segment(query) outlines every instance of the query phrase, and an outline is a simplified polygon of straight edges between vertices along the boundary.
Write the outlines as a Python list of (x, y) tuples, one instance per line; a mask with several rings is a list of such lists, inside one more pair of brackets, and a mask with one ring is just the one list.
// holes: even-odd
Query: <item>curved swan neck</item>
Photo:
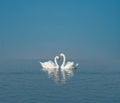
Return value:
[(64, 54), (62, 55), (63, 57), (63, 62), (61, 66), (61, 67), (64, 66), (65, 66), (65, 64), (66, 58)]
[(56, 66), (59, 67), (59, 66), (57, 62), (57, 57), (55, 57), (54, 60)]

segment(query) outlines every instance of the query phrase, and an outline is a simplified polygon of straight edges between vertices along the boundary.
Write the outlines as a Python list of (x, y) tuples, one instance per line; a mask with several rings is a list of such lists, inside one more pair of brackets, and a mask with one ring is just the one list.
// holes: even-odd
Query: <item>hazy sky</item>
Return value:
[(65, 53), (71, 58), (91, 59), (109, 59), (116, 60), (120, 61), (120, 0), (0, 0), (0, 59), (21, 58), (46, 58), (53, 57), (61, 52)]

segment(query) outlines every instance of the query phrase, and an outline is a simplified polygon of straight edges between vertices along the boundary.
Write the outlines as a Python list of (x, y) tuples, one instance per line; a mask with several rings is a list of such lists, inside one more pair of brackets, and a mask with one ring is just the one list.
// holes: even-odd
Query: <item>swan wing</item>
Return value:
[(46, 62), (45, 63), (46, 68), (55, 68), (55, 63), (53, 61), (49, 60), (50, 61)]
[(70, 68), (71, 67), (74, 65), (74, 62), (67, 62), (65, 66), (66, 67)]
[(41, 64), (43, 68), (52, 68), (53, 66), (52, 62), (46, 61), (48, 62), (42, 62), (44, 63), (40, 62), (40, 64)]
[(66, 64), (66, 66), (69, 65), (73, 65), (75, 63), (73, 62), (68, 61)]
[(52, 61), (50, 60), (47, 62), (51, 63), (49, 64), (55, 66), (55, 63)]
[(40, 63), (43, 68), (47, 68), (47, 62), (42, 63), (41, 61)]
[(65, 64), (68, 65), (72, 63), (72, 62), (69, 61)]

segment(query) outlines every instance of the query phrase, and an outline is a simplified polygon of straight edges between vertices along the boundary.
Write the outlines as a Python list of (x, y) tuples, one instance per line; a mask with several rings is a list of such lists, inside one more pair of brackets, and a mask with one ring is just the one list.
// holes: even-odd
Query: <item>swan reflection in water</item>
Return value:
[(53, 68), (49, 69), (51, 68), (42, 68), (42, 71), (44, 71), (48, 73), (48, 76), (49, 78), (54, 77), (57, 81), (59, 78), (58, 73), (58, 69)]
[(43, 71), (48, 73), (48, 77), (51, 78), (52, 78), (58, 83), (66, 83), (66, 80), (69, 79), (74, 76), (74, 69), (61, 70), (59, 69), (51, 68), (53, 69), (47, 68), (42, 68), (42, 72)]
[[(54, 62), (50, 60), (46, 62), (40, 62), (41, 66), (42, 66), (42, 70), (48, 72), (48, 76), (50, 77), (54, 77), (55, 80), (59, 82), (65, 82), (67, 77), (68, 78), (69, 78), (73, 76), (73, 71), (78, 68), (79, 64), (78, 63), (76, 64), (73, 62), (69, 62), (71, 61), (66, 62), (66, 58), (65, 54), (61, 53), (60, 55), (55, 57), (54, 60)], [(62, 57), (63, 61), (60, 67), (57, 62), (57, 61), (61, 59)]]

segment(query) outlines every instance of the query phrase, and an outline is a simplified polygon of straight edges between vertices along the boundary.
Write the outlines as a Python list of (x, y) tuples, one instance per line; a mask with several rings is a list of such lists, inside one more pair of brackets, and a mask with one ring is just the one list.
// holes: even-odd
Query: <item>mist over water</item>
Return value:
[(84, 102), (91, 103), (107, 103), (105, 102), (114, 103), (119, 103), (120, 101), (120, 79), (119, 81), (120, 76), (120, 72), (119, 67), (117, 67), (109, 69), (109, 65), (105, 66), (93, 64), (91, 65), (85, 65), (79, 61), (76, 62), (80, 62), (80, 64), (79, 68), (73, 71), (65, 72), (57, 71), (59, 72), (51, 71), (53, 72), (44, 71), (41, 67), (39, 60), (14, 60), (12, 61), (7, 61), (3, 63), (0, 66), (0, 102), (3, 103), (10, 103), (14, 102), (21, 103), (31, 103), (35, 102), (54, 103), (59, 103), (63, 102), (68, 103), (73, 102), (71, 103), (79, 102), (86, 103)]
[[(11, 0), (0, 0), (0, 103), (120, 103), (120, 0), (54, 0)], [(79, 68), (71, 71), (51, 70), (46, 70), (41, 67), (40, 62), (41, 61), (53, 60), (54, 56), (59, 55), (61, 52), (66, 54), (67, 61), (74, 61), (75, 63), (79, 63)], [(62, 62), (60, 59), (59, 66)]]

